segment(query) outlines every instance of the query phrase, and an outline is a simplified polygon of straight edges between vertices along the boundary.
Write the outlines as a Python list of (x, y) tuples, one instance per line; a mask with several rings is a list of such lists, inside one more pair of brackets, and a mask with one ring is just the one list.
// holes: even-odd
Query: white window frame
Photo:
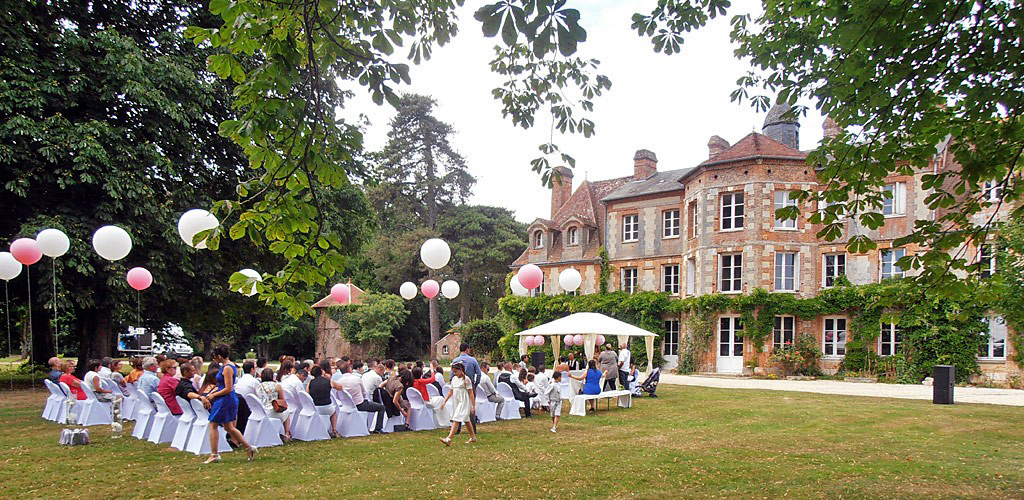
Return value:
[[(662, 266), (662, 291), (674, 295), (679, 295), (680, 291), (680, 277), (681, 269), (679, 264), (668, 264)], [(672, 270), (675, 272), (668, 272)]]
[[(781, 292), (796, 292), (799, 288), (799, 252), (785, 251), (787, 252), (776, 252), (774, 259), (774, 290)], [(787, 257), (792, 256), (792, 264), (786, 264)], [(790, 275), (785, 274), (788, 268)]]
[[(880, 269), (880, 281), (893, 278), (901, 278), (905, 276), (905, 270), (902, 270), (897, 264), (898, 260), (906, 256), (905, 248), (898, 248), (882, 249), (879, 257)], [(885, 272), (887, 259), (889, 262), (890, 270), (888, 274)]]
[(997, 180), (990, 180), (982, 182), (982, 201), (986, 201), (994, 203), (1000, 201), (1001, 189), (1001, 182)]
[(997, 273), (996, 247), (992, 244), (986, 243), (978, 246), (978, 262), (979, 274), (982, 279), (988, 278)]
[(571, 226), (566, 230), (567, 236), (567, 245), (571, 246), (575, 246), (579, 244), (579, 229), (575, 226)]
[(672, 319), (670, 320), (665, 320), (664, 325), (665, 337), (662, 345), (663, 349), (663, 355), (668, 356), (677, 356), (678, 354), (680, 330), (680, 320), (676, 319)]
[(686, 276), (686, 295), (694, 295), (696, 288), (696, 259), (691, 257), (692, 258), (687, 259)]
[[(982, 346), (982, 352), (979, 353), (978, 359), (982, 361), (1006, 361), (1007, 355), (1008, 334), (1005, 319), (1000, 316), (986, 316), (983, 320), (987, 326), (987, 340), (986, 344)], [(1001, 348), (1002, 355), (997, 355), (997, 348)]]
[[(731, 353), (724, 356), (742, 357), (744, 348), (745, 340), (744, 336), (745, 330), (741, 316), (737, 315), (721, 315), (719, 318), (718, 336), (717, 340), (718, 344), (717, 356), (723, 356), (721, 350), (723, 345), (722, 338), (723, 331), (730, 333), (729, 340), (729, 344), (734, 348)], [(739, 353), (736, 352), (736, 346), (739, 346)], [(721, 327), (728, 325), (725, 329)], [(722, 320), (727, 320), (724, 324)]]
[[(776, 211), (780, 209), (792, 206), (799, 206), (798, 201), (790, 198), (790, 193), (793, 191), (774, 191), (774, 207)], [(782, 230), (798, 230), (798, 219), (780, 219), (774, 216), (774, 228)]]
[[(744, 229), (745, 209), (744, 204), (745, 200), (743, 191), (733, 191), (735, 192), (724, 193), (720, 195), (720, 230), (724, 232), (737, 231)], [(726, 215), (727, 207), (729, 215)], [(726, 227), (727, 220), (729, 227)]]
[(442, 354), (444, 355), (448, 355), (449, 353), (449, 346), (447, 345), (443, 345), (442, 348)]
[[(639, 271), (637, 267), (623, 267), (620, 272), (620, 288), (621, 290), (631, 294), (638, 291), (638, 283)], [(627, 283), (627, 274), (632, 274), (629, 280)]]
[[(822, 350), (825, 358), (841, 358), (845, 356), (846, 346), (848, 339), (848, 322), (847, 318), (839, 316), (827, 316), (823, 318), (822, 327)], [(833, 337), (831, 341), (828, 338), (829, 333), (833, 333)], [(829, 355), (830, 345), (832, 353)], [(839, 339), (841, 333), (842, 340)], [(841, 322), (842, 328), (839, 328)], [(838, 353), (841, 349), (842, 353)]]
[(680, 235), (681, 223), (681, 213), (679, 209), (669, 209), (662, 212), (663, 235), (663, 239), (667, 239), (678, 238)]
[(630, 214), (628, 215), (624, 215), (622, 221), (622, 242), (635, 242), (639, 240), (639, 214)]
[[(906, 203), (906, 183), (902, 182), (894, 182), (883, 187), (883, 199), (882, 214), (886, 217), (896, 217), (905, 215)], [(888, 196), (885, 195), (886, 192), (891, 194)]]
[(544, 248), (544, 230), (535, 230), (534, 233), (534, 248), (541, 249), (539, 248)]
[[(743, 270), (743, 257), (742, 253), (726, 253), (724, 254), (719, 254), (719, 270), (718, 275), (719, 291), (724, 294), (737, 294), (742, 292), (743, 282), (742, 278)], [(730, 270), (728, 279), (724, 274), (727, 267)], [(729, 262), (728, 266), (726, 264), (727, 259)], [(728, 286), (725, 285), (728, 281)]]
[(773, 350), (781, 349), (787, 345), (795, 342), (795, 317), (790, 315), (778, 315), (774, 317), (774, 323), (772, 343)]
[[(897, 324), (883, 322), (881, 325), (881, 331), (878, 339), (877, 352), (879, 356), (890, 356), (898, 353), (903, 341), (903, 329)], [(888, 353), (883, 352), (887, 346), (888, 348)]]
[[(698, 217), (699, 205), (695, 199), (688, 204), (688, 221), (689, 225), (688, 234), (688, 238), (697, 238), (699, 231)], [(690, 209), (692, 206), (692, 212)]]
[[(841, 276), (845, 275), (847, 253), (835, 253), (833, 254), (824, 254), (822, 257), (822, 288), (831, 288), (836, 286), (836, 280)], [(833, 258), (833, 263), (829, 265), (829, 258)], [(833, 284), (828, 284), (831, 278)]]
[(530, 290), (530, 296), (535, 297), (540, 296), (545, 294), (545, 281), (543, 278), (539, 286), (535, 288)]

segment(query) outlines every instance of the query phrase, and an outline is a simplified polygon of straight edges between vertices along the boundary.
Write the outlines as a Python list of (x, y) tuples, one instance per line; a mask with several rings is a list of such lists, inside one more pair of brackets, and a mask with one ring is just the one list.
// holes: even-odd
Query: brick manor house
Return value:
[[(827, 243), (815, 237), (820, 228), (803, 217), (797, 220), (776, 220), (775, 209), (798, 204), (788, 196), (791, 189), (813, 190), (819, 186), (814, 168), (806, 164), (807, 153), (798, 150), (799, 122), (787, 117), (788, 106), (771, 108), (760, 133), (752, 132), (733, 144), (716, 135), (709, 138), (707, 159), (695, 166), (659, 171), (656, 153), (643, 149), (635, 152), (632, 175), (600, 181), (585, 180), (573, 190), (573, 172), (560, 166), (561, 181), (552, 187), (550, 218), (537, 218), (528, 226), (529, 246), (511, 266), (514, 270), (530, 262), (544, 270), (544, 283), (530, 293), (560, 293), (558, 273), (569, 266), (578, 269), (584, 278), (578, 293), (597, 293), (600, 270), (599, 247), (605, 246), (613, 270), (608, 289), (628, 291), (663, 291), (679, 297), (713, 293), (732, 294), (748, 293), (757, 288), (811, 298), (843, 274), (852, 284), (866, 284), (911, 273), (900, 269), (894, 262), (917, 249), (913, 247), (893, 248), (893, 240), (910, 232), (916, 219), (933, 219), (938, 215), (926, 206), (921, 175), (950, 167), (953, 161), (947, 144), (939, 145), (929, 166), (910, 175), (891, 175), (885, 188), (893, 194), (881, 209), (886, 219), (884, 227), (871, 231), (847, 217), (844, 235), (863, 234), (878, 242), (878, 249), (864, 254), (849, 254), (845, 239)], [(772, 349), (805, 331), (814, 334), (824, 355), (821, 368), (836, 371), (845, 352), (848, 317), (835, 314), (804, 321), (790, 316), (778, 316), (771, 346), (765, 346), (760, 365), (765, 367)], [(708, 365), (718, 373), (741, 373), (757, 351), (744, 339), (739, 315), (722, 314), (718, 316)], [(988, 346), (979, 358), (983, 372), (996, 381), (1021, 372), (1012, 361), (1014, 352), (1004, 320), (992, 317)], [(675, 366), (684, 324), (681, 317), (665, 317), (662, 348), (669, 367)], [(901, 338), (898, 325), (884, 325), (873, 350), (882, 356), (897, 352)], [(825, 136), (834, 136), (839, 130), (828, 118), (823, 125)], [(971, 249), (972, 255), (995, 264), (985, 250)], [(817, 208), (807, 201), (800, 212), (810, 213)], [(995, 186), (986, 186), (986, 194), (996, 197)], [(977, 215), (987, 220), (991, 213)]]

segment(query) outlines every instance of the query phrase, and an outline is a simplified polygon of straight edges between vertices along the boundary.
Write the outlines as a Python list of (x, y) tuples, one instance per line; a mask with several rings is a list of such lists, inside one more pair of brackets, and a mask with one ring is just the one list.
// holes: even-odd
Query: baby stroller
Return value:
[(656, 391), (660, 379), (660, 368), (654, 368), (650, 374), (646, 379), (639, 387), (641, 391), (649, 393), (649, 397), (657, 398)]

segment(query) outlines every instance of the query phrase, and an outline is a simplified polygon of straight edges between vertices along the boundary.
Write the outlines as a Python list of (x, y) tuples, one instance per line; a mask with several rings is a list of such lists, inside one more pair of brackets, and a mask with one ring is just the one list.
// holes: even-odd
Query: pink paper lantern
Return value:
[(565, 346), (570, 347), (574, 345), (573, 340), (573, 336), (571, 335), (565, 335), (563, 338), (563, 342)]
[(42, 257), (42, 253), (38, 246), (37, 242), (33, 239), (29, 238), (21, 238), (14, 241), (10, 246), (10, 252), (14, 257), (18, 261), (24, 265), (29, 266), (39, 261)]
[(134, 289), (140, 291), (144, 290), (151, 286), (153, 279), (152, 274), (146, 269), (142, 267), (136, 267), (131, 269), (127, 273), (127, 283)]
[(602, 335), (598, 335), (597, 338), (597, 343), (598, 345), (602, 345), (605, 344), (605, 337)]
[(525, 336), (525, 341), (524, 341), (527, 346), (533, 346), (534, 344), (534, 340), (533, 336)]
[(583, 335), (579, 334), (573, 336), (573, 343), (577, 346), (583, 346), (584, 344), (584, 339)]
[(426, 281), (422, 283), (421, 288), (423, 295), (430, 299), (435, 297), (439, 293), (440, 287), (436, 281), (431, 279)]
[(330, 293), (331, 297), (339, 303), (345, 304), (349, 302), (350, 298), (350, 290), (347, 284), (335, 284), (331, 289)]
[(545, 342), (545, 340), (543, 336), (538, 335), (534, 337), (534, 341), (536, 346), (543, 346)]
[(538, 287), (543, 280), (543, 272), (539, 267), (533, 264), (527, 264), (520, 269), (518, 276), (520, 284), (528, 290), (531, 290)]

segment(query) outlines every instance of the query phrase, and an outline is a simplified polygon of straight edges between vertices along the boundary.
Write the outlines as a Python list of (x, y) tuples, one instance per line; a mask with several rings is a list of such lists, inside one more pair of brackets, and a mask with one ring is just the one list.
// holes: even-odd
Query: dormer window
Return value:
[(577, 227), (570, 227), (567, 231), (567, 245), (578, 245), (579, 241), (579, 232)]
[(539, 230), (534, 232), (534, 247), (539, 249), (544, 247), (544, 240), (543, 231)]

